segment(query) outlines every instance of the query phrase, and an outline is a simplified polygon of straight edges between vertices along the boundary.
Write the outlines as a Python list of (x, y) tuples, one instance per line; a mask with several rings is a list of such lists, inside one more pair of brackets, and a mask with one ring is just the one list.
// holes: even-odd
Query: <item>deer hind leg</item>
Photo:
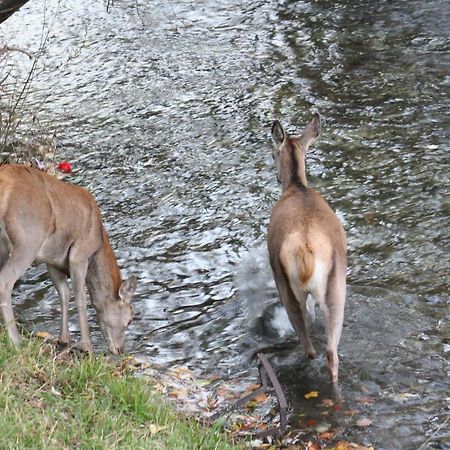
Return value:
[(0, 270), (0, 308), (9, 337), (13, 344), (17, 346), (20, 345), (21, 337), (16, 325), (12, 305), (11, 294), (15, 283), (31, 265), (34, 259), (35, 252), (24, 246), (15, 245), (14, 247), (8, 247), (12, 250), (6, 259), (3, 253), (3, 264)]
[(54, 266), (50, 265), (47, 265), (48, 271), (51, 279), (58, 293), (60, 299), (61, 309), (61, 325), (59, 337), (59, 342), (64, 345), (69, 345), (70, 341), (70, 335), (68, 325), (68, 311), (70, 296), (70, 292), (69, 287), (67, 282), (67, 278), (66, 274)]
[(4, 223), (0, 218), (0, 271), (4, 265), (9, 258), (12, 247), (9, 237), (6, 232), (4, 225)]
[(329, 276), (325, 307), (325, 314), (327, 322), (327, 356), (328, 368), (332, 383), (336, 384), (338, 380), (338, 372), (339, 360), (337, 351), (342, 331), (344, 316), (346, 290), (345, 271), (334, 270)]
[(285, 307), (292, 325), (308, 358), (312, 359), (316, 357), (316, 352), (312, 343), (309, 335), (307, 311), (306, 304), (307, 292), (300, 289), (293, 290), (289, 284), (288, 280), (283, 276), (280, 281), (277, 281), (277, 286), (281, 302)]

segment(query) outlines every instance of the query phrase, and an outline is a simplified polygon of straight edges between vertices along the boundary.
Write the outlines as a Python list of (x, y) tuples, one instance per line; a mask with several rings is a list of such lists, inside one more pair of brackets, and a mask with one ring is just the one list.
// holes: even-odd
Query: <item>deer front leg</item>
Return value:
[(61, 309), (61, 326), (59, 336), (59, 343), (65, 345), (70, 345), (70, 336), (68, 324), (68, 312), (70, 296), (70, 292), (69, 287), (67, 282), (67, 278), (66, 274), (54, 266), (51, 265), (47, 265), (48, 271), (51, 279), (58, 293), (60, 299)]
[(9, 337), (11, 341), (15, 346), (19, 346), (21, 341), (21, 337), (16, 325), (14, 314), (12, 307), (11, 300), (11, 289), (8, 285), (4, 283), (0, 283), (0, 305), (4, 323), (6, 327)]
[(78, 262), (72, 253), (69, 258), (70, 262), (70, 275), (73, 287), (75, 300), (79, 317), (81, 340), (76, 346), (80, 350), (88, 352), (92, 352), (93, 350), (90, 334), (87, 316), (86, 287), (85, 285), (88, 262), (85, 260)]

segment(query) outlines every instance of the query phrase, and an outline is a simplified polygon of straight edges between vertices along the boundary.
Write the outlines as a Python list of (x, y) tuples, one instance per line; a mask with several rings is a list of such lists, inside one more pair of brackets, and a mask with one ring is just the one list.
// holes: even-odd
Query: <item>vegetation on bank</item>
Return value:
[(0, 163), (16, 162), (29, 163), (39, 168), (46, 170), (54, 165), (56, 145), (54, 136), (50, 133), (48, 124), (41, 122), (40, 117), (40, 109), (42, 105), (48, 98), (50, 94), (36, 102), (30, 102), (30, 93), (36, 77), (48, 37), (49, 30), (43, 28), (39, 47), (32, 52), (6, 43), (0, 40)]
[(5, 449), (67, 449), (190, 449), (237, 449), (217, 426), (206, 427), (194, 420), (177, 415), (146, 379), (133, 376), (122, 362), (114, 362), (106, 358), (60, 351), (49, 343), (34, 339), (25, 339), (18, 350), (10, 344), (5, 331), (0, 330), (0, 448)]

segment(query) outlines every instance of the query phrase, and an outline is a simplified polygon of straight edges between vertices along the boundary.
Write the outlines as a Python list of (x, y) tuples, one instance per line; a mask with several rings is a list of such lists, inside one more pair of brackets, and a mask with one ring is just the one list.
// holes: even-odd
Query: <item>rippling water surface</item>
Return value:
[[(343, 437), (384, 449), (450, 448), (450, 342), (449, 281), (450, 153), (449, 149), (450, 101), (450, 9), (446, 1), (292, 1), (180, 0), (143, 2), (117, 1), (108, 13), (103, 2), (31, 2), (0, 28), (2, 40), (36, 52), (43, 32), (49, 34), (26, 105), (37, 110), (44, 127), (57, 136), (60, 159), (72, 160), (75, 170), (70, 180), (90, 188), (101, 205), (110, 235), (125, 273), (137, 273), (140, 283), (135, 302), (137, 316), (128, 337), (128, 349), (163, 364), (185, 364), (201, 375), (216, 373), (223, 377), (255, 379), (254, 351), (267, 345), (283, 345), (271, 358), (291, 403), (291, 425), (297, 426), (304, 412), (313, 416), (318, 406), (302, 397), (306, 391), (319, 389), (322, 398), (331, 395), (322, 357), (312, 363), (306, 362), (279, 311), (264, 244), (270, 211), (279, 194), (270, 152), (269, 131), (272, 120), (279, 117), (291, 133), (300, 132), (312, 111), (320, 111), (324, 120), (322, 136), (311, 150), (307, 161), (310, 184), (321, 192), (344, 220), (349, 242), (348, 307), (341, 347), (340, 397), (342, 409), (325, 418), (330, 425), (346, 431)], [(16, 289), (16, 310), (22, 320), (38, 328), (57, 329), (59, 317), (57, 297), (41, 267), (31, 270)], [(361, 431), (344, 411), (357, 408), (374, 422)], [(16, 80), (24, 79), (29, 63), (18, 54)], [(323, 348), (323, 326), (319, 319), (314, 326), (314, 337)], [(103, 345), (98, 329), (94, 328), (97, 345)], [(72, 330), (78, 329), (73, 315)]]

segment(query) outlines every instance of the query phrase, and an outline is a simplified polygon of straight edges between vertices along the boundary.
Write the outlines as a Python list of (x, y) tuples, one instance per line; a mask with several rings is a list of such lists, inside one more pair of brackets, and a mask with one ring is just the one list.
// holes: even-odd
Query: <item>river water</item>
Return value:
[[(137, 316), (128, 333), (128, 350), (163, 365), (186, 365), (201, 376), (217, 374), (226, 379), (256, 379), (254, 351), (270, 346), (277, 347), (271, 360), (289, 399), (291, 427), (299, 427), (305, 415), (326, 422), (344, 438), (383, 449), (450, 449), (450, 314), (449, 307), (450, 231), (450, 133), (450, 9), (444, 0), (357, 1), (227, 0), (116, 1), (108, 12), (103, 2), (32, 1), (0, 27), (1, 41), (36, 52), (45, 39), (24, 109), (35, 112), (41, 128), (56, 136), (59, 160), (71, 160), (75, 171), (68, 179), (91, 189), (98, 201), (124, 273), (139, 276), (139, 287), (134, 304)], [(319, 190), (343, 219), (349, 242), (348, 304), (342, 341), (339, 394), (330, 392), (323, 355), (312, 363), (304, 359), (280, 309), (267, 261), (265, 242), (269, 213), (279, 195), (271, 154), (269, 134), (272, 120), (279, 117), (291, 133), (299, 132), (314, 110), (323, 116), (323, 135), (310, 151), (307, 162), (310, 185)], [(58, 330), (59, 304), (42, 266), (29, 271), (15, 291), (16, 312), (22, 321), (39, 329)], [(16, 54), (13, 82), (25, 80), (30, 64), (25, 55)], [(317, 349), (324, 351), (323, 325), (319, 317), (312, 329)], [(320, 401), (333, 395), (338, 406), (324, 416)], [(353, 411), (373, 421), (369, 427), (356, 427)], [(303, 398), (309, 390), (321, 391), (317, 401)], [(96, 344), (103, 347), (99, 331), (93, 323)], [(71, 329), (77, 331), (74, 306)]]

